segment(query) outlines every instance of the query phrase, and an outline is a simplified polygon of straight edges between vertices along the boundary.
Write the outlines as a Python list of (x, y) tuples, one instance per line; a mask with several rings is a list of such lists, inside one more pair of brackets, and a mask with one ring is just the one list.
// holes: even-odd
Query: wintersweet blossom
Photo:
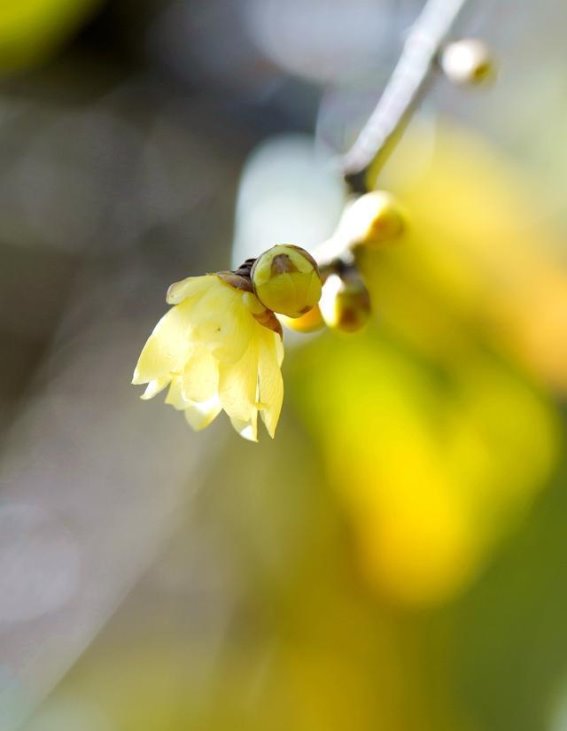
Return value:
[(283, 389), (281, 367), (284, 351), (278, 323), (274, 315), (257, 299), (246, 279), (233, 273), (221, 273), (187, 278), (170, 286), (166, 301), (173, 306), (158, 323), (144, 346), (135, 369), (133, 384), (148, 384), (142, 398), (148, 400), (169, 386), (165, 402), (184, 412), (187, 422), (196, 430), (205, 429), (224, 409), (238, 433), (246, 439), (257, 441), (257, 417), (259, 412), (270, 436), (274, 436), (282, 405)]

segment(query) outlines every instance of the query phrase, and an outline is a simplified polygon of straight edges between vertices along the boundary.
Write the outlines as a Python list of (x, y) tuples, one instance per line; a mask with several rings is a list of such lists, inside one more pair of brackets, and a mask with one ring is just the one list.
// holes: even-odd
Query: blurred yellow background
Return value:
[(285, 406), (276, 438), (251, 445), (236, 437), (223, 414), (208, 431), (196, 434), (158, 399), (144, 405), (130, 384), (131, 372), (147, 334), (164, 311), (167, 285), (186, 276), (228, 268), (280, 241), (312, 248), (332, 234), (348, 198), (332, 161), (370, 112), (422, 3), (379, 0), (237, 0), (0, 1), (0, 432), (0, 731), (567, 731), (567, 480), (565, 398), (567, 387), (567, 207), (565, 5), (558, 0), (514, 3), (470, 0), (454, 33), (484, 37), (498, 60), (498, 80), (485, 87), (460, 90), (439, 76), (384, 170), (369, 172), (368, 185), (395, 192), (408, 213), (408, 232), (395, 245), (359, 253), (357, 262), (371, 291), (374, 319), (361, 334), (285, 334)]

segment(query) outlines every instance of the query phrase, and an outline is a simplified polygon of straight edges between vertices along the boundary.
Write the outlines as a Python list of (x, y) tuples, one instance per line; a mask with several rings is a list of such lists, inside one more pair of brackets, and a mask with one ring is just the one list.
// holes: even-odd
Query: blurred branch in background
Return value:
[(342, 170), (353, 187), (360, 192), (366, 190), (364, 174), (372, 162), (376, 166), (383, 164), (388, 153), (388, 147), (404, 128), (424, 92), (435, 60), (443, 43), (467, 0), (427, 0), (419, 17), (409, 31), (403, 46), (402, 54), (383, 92), (377, 105), (352, 146), (344, 155), (342, 161)]

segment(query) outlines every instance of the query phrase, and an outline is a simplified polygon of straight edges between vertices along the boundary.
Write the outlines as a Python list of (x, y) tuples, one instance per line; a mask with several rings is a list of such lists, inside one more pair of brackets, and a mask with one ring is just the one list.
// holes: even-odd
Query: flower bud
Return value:
[(309, 333), (317, 330), (325, 326), (319, 306), (316, 305), (306, 313), (297, 318), (291, 318), (284, 316), (280, 316), (280, 319), (283, 324), (290, 329), (303, 333)]
[(319, 307), (325, 323), (331, 328), (350, 333), (355, 332), (363, 328), (369, 320), (371, 313), (371, 305), (369, 293), (364, 284), (359, 278), (341, 279), (337, 274), (333, 274), (325, 281)]
[(273, 311), (291, 318), (297, 318), (306, 313), (317, 304), (321, 295), (322, 283), (316, 262), (304, 249), (291, 245), (276, 245), (259, 256), (252, 267), (251, 278), (255, 294), (265, 307)]
[(378, 248), (386, 242), (398, 239), (404, 231), (406, 226), (406, 217), (403, 209), (394, 196), (385, 191), (375, 191), (365, 194), (356, 199), (345, 212), (341, 225), (345, 235), (352, 242), (352, 246), (365, 245), (371, 248)]
[(475, 39), (463, 39), (449, 44), (443, 49), (440, 60), (441, 67), (449, 80), (456, 84), (469, 85), (481, 83), (494, 75), (494, 64), (489, 49), (482, 41)]

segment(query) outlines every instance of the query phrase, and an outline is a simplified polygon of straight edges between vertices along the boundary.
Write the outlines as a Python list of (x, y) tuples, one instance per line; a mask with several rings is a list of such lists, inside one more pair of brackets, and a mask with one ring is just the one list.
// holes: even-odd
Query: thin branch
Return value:
[(424, 8), (409, 32), (399, 60), (377, 105), (353, 145), (343, 157), (341, 162), (343, 173), (355, 189), (364, 190), (363, 179), (365, 171), (377, 159), (379, 165), (385, 161), (395, 139), (403, 130), (422, 95), (430, 78), (435, 59), (444, 41), (467, 0), (427, 0)]

